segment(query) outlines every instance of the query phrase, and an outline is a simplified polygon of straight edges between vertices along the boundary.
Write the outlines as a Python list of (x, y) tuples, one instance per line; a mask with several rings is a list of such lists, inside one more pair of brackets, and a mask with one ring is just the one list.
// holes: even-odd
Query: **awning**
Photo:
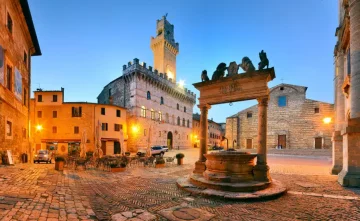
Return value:
[(119, 139), (117, 138), (101, 138), (101, 141), (119, 141)]
[(41, 142), (46, 143), (50, 142), (53, 143), (64, 143), (77, 142), (81, 142), (81, 139), (41, 139)]

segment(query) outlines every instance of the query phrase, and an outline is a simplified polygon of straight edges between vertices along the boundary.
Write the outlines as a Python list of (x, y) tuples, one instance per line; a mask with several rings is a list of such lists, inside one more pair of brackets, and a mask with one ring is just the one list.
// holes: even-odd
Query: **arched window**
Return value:
[(187, 125), (188, 129), (190, 126), (190, 122), (191, 121), (187, 120)]
[(155, 113), (153, 109), (151, 109), (151, 119), (154, 120), (155, 118)]
[(177, 125), (180, 125), (180, 117), (178, 117), (177, 120)]
[(164, 100), (162, 96), (160, 99), (160, 103), (161, 105), (164, 104)]
[(170, 114), (166, 113), (166, 123), (169, 123), (169, 115)]
[(172, 124), (176, 125), (175, 124), (175, 117), (176, 116), (172, 115)]
[(143, 105), (141, 108), (141, 117), (147, 118), (146, 117), (146, 109)]
[(186, 107), (184, 105), (184, 112), (186, 112)]
[(162, 114), (160, 110), (159, 113), (159, 121), (162, 121)]
[(151, 100), (151, 95), (150, 91), (147, 91), (147, 100)]
[(177, 102), (177, 110), (179, 110), (179, 104)]
[(185, 126), (185, 118), (183, 118), (182, 125), (183, 126)]

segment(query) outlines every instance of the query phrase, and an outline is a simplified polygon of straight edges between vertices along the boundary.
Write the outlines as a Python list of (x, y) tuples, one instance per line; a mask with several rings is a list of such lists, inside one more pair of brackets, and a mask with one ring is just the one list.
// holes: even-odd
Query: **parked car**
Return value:
[[(151, 149), (151, 155), (156, 156), (154, 155), (158, 155), (163, 156), (168, 150), (168, 149), (166, 146), (165, 148), (162, 146), (153, 146), (149, 149)], [(140, 148), (137, 153), (138, 156), (145, 156), (146, 154), (146, 148)]]
[(166, 150), (167, 153), (168, 151), (169, 150), (167, 146), (162, 146), (163, 149)]
[(34, 163), (38, 163), (42, 162), (51, 163), (52, 161), (52, 152), (48, 150), (38, 150), (38, 151), (34, 158)]
[(225, 148), (221, 147), (208, 145), (208, 150), (222, 150)]

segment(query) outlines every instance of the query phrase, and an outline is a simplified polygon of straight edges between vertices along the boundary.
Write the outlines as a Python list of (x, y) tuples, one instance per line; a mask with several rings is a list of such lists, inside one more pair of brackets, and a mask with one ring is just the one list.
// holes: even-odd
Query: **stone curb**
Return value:
[(270, 186), (266, 189), (253, 192), (231, 192), (216, 190), (205, 188), (200, 188), (190, 183), (189, 176), (184, 178), (179, 178), (176, 183), (179, 188), (187, 192), (189, 192), (193, 195), (200, 195), (206, 197), (212, 197), (221, 199), (226, 200), (247, 201), (266, 200), (277, 198), (286, 193), (287, 191), (286, 187), (278, 181), (273, 180)]

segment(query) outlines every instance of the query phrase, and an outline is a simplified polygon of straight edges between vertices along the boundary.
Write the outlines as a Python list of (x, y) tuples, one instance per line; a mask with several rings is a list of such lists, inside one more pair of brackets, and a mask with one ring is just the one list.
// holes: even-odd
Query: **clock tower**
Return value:
[(154, 69), (157, 69), (159, 73), (166, 73), (168, 77), (172, 82), (176, 83), (176, 57), (179, 52), (179, 44), (175, 42), (174, 35), (174, 25), (170, 24), (166, 19), (166, 16), (163, 16), (161, 20), (157, 20), (156, 37), (151, 37), (151, 48), (153, 52), (154, 56)]

